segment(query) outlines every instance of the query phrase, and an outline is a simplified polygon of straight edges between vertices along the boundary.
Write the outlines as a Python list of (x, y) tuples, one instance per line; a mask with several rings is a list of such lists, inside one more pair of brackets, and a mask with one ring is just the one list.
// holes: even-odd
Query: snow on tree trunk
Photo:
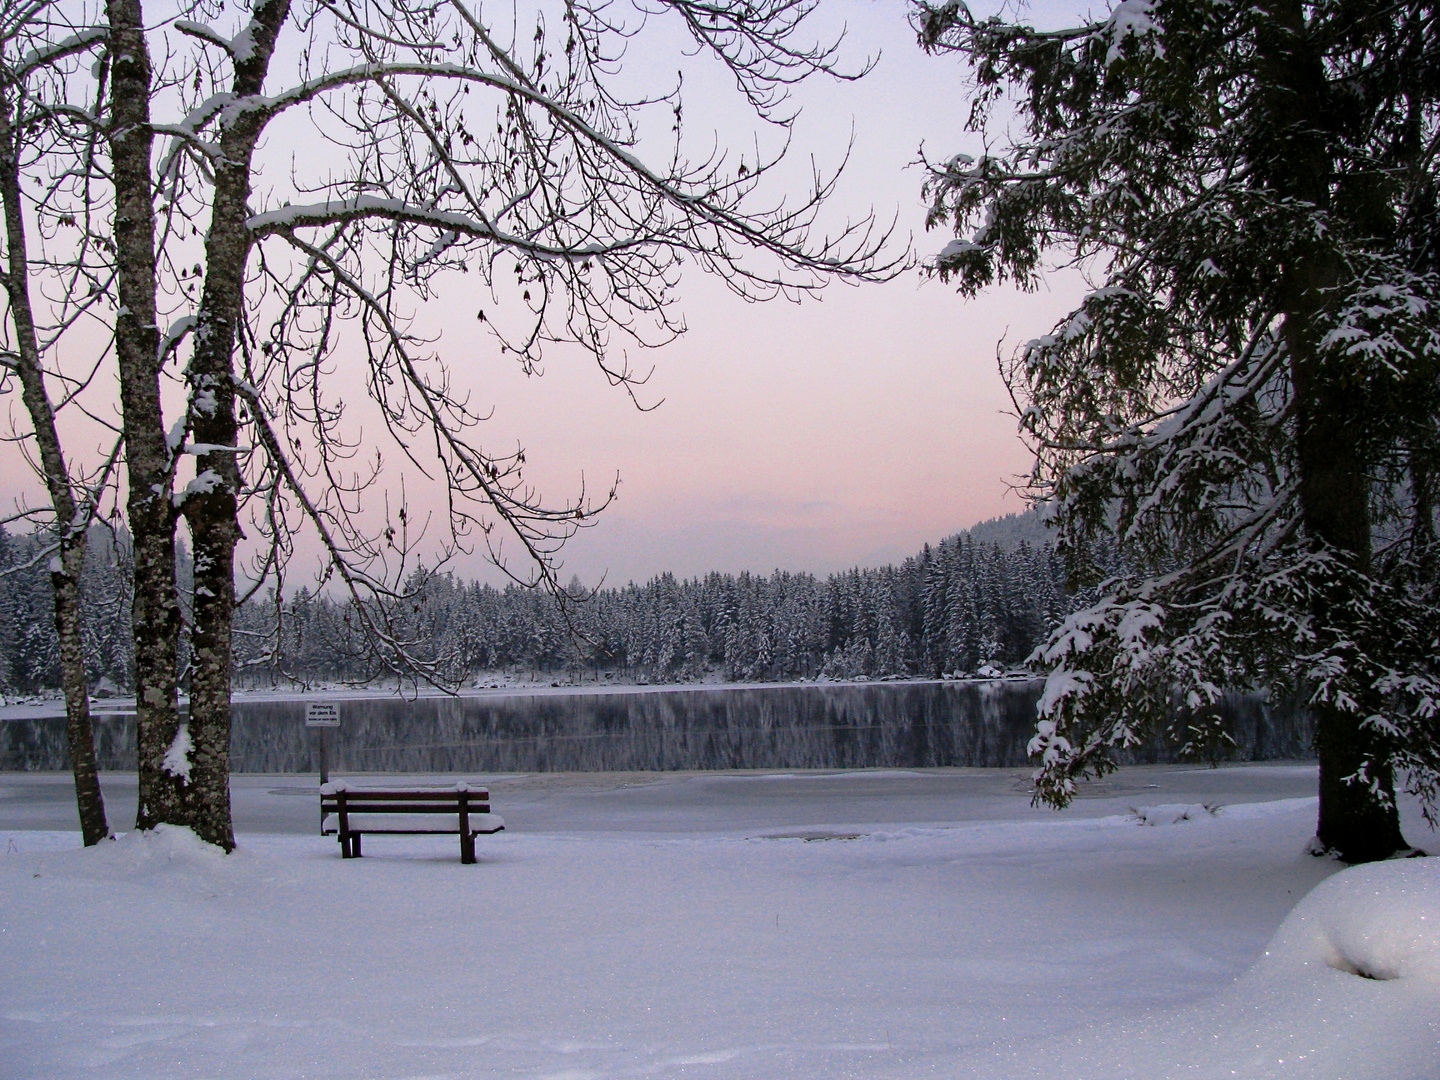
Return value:
[[(184, 495), (183, 510), (194, 544), (194, 618), (190, 729), (193, 742), (192, 819), (196, 834), (228, 851), (235, 847), (229, 795), (229, 758), (235, 563), (235, 548), (240, 536), (237, 495), (243, 485), (236, 458), (238, 438), (233, 352), (242, 311), (251, 233), (248, 226), (252, 154), (264, 120), (257, 114), (243, 115), (223, 129), (205, 249), (205, 279), (188, 378), (191, 389), (190, 425), (200, 477)], [(260, 93), (278, 32), (289, 14), (289, 0), (270, 0), (257, 6), (247, 32), (249, 48), (243, 57), (236, 57), (233, 91), (240, 98)]]
[[(1296, 457), (1301, 515), (1307, 536), (1363, 574), (1371, 570), (1370, 494), (1364, 453), (1365, 423), (1347, 379), (1326, 364), (1320, 342), (1324, 335), (1322, 308), (1344, 277), (1340, 257), (1320, 236), (1315, 244), (1297, 243), (1279, 269), (1284, 341), (1294, 394)], [(1331, 209), (1330, 152), (1325, 135), (1310, 122), (1328, 106), (1326, 74), (1318, 45), (1306, 27), (1305, 6), (1297, 0), (1271, 7), (1271, 19), (1256, 33), (1265, 87), (1256, 104), (1265, 115), (1265, 135), (1281, 143), (1253, 152), (1262, 181), (1280, 196), (1327, 212)], [(1382, 748), (1374, 745), (1361, 721), (1380, 704), (1372, 692), (1363, 714), (1320, 698), (1312, 702), (1320, 769), (1319, 845), (1353, 863), (1384, 859), (1407, 846), (1400, 829), (1391, 767)], [(1360, 637), (1365, 632), (1351, 616), (1349, 598), (1340, 588), (1315, 589), (1310, 613), (1317, 626), (1334, 628), (1338, 636)], [(1368, 772), (1368, 783), (1352, 779)]]

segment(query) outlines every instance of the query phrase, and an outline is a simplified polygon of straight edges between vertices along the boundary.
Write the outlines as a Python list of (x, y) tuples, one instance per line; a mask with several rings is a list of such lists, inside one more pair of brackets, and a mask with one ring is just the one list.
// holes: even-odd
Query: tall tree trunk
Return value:
[[(1362, 572), (1370, 569), (1370, 524), (1368, 508), (1368, 481), (1356, 453), (1357, 432), (1349, 424), (1348, 392), (1316, 375), (1314, 359), (1303, 354), (1304, 343), (1298, 331), (1287, 334), (1296, 396), (1302, 508), (1307, 533)], [(1363, 726), (1355, 710), (1320, 701), (1310, 706), (1316, 721), (1316, 743), (1320, 768), (1318, 842), (1352, 864), (1384, 859), (1408, 848), (1401, 830), (1395, 798), (1393, 773), (1385, 746)], [(1356, 634), (1352, 597), (1341, 587), (1319, 592), (1312, 612), (1317, 628), (1332, 639)]]
[[(1369, 484), (1360, 449), (1363, 422), (1357, 412), (1356, 389), (1321, 359), (1319, 319), (1327, 292), (1341, 281), (1344, 267), (1325, 237), (1297, 237), (1286, 265), (1282, 266), (1283, 339), (1289, 356), (1297, 425), (1296, 444), (1303, 524), (1309, 539), (1359, 573), (1369, 573), (1371, 561)], [(1282, 0), (1274, 9), (1269, 33), (1262, 42), (1269, 91), (1258, 103), (1269, 125), (1256, 155), (1275, 195), (1323, 210), (1330, 206), (1331, 149), (1324, 119), (1330, 106), (1326, 73), (1300, 0)], [(1363, 726), (1357, 711), (1323, 701), (1313, 705), (1320, 772), (1317, 838), (1321, 846), (1350, 863), (1385, 859), (1407, 848), (1399, 823), (1392, 769), (1384, 746)], [(1355, 600), (1341, 584), (1317, 593), (1311, 613), (1324, 645), (1356, 638)]]
[[(232, 665), (231, 626), (234, 608), (234, 548), (239, 537), (235, 493), (239, 482), (233, 454), (210, 453), (201, 463), (226, 479), (214, 491), (187, 499), (186, 512), (195, 549), (190, 718), (192, 776), (190, 789), (192, 826), (199, 837), (230, 852), (235, 846), (229, 793)], [(216, 445), (234, 445), (233, 385), (226, 395), (232, 404), (228, 411), (229, 435), (225, 438), (226, 410), (220, 408), (203, 424), (195, 424), (196, 437), (225, 439)]]
[[(233, 449), (237, 439), (234, 379), (231, 364), (236, 314), (228, 300), (236, 296), (248, 251), (248, 233), (243, 244), (213, 224), (206, 245), (208, 267), (205, 291), (190, 370), (192, 430), (197, 452), (197, 476), (207, 479), (187, 492), (183, 506), (194, 548), (190, 723), (192, 745), (193, 824), (198, 836), (229, 851), (234, 847), (229, 791), (232, 662), (231, 629), (234, 606), (234, 550), (239, 538), (237, 493), (241, 482)], [(217, 212), (221, 204), (229, 169), (217, 177)]]
[(171, 453), (166, 440), (160, 396), (155, 271), (155, 221), (151, 161), (153, 141), (149, 110), (152, 75), (140, 0), (106, 0), (111, 74), (111, 127), (108, 133), (116, 200), (114, 232), (119, 300), (115, 339), (120, 382), (129, 487), (127, 509), (134, 550), (133, 634), (135, 643), (137, 748), (139, 783), (136, 828), (146, 829), (162, 823), (187, 825), (185, 780), (178, 770), (166, 768), (167, 753), (182, 749), (177, 692), (180, 616), (175, 575), (174, 509), (171, 496)]
[[(190, 369), (192, 430), (197, 454), (197, 472), (210, 482), (196, 485), (185, 497), (184, 510), (194, 546), (194, 590), (190, 730), (193, 747), (193, 822), (197, 835), (230, 851), (234, 846), (229, 797), (229, 746), (231, 725), (232, 623), (234, 608), (234, 552), (241, 534), (237, 516), (241, 478), (234, 449), (238, 436), (233, 359), (237, 330), (243, 311), (246, 264), (253, 238), (247, 225), (252, 156), (265, 120), (253, 113), (241, 117), (223, 132), (206, 245), (206, 272)], [(288, 16), (289, 0), (266, 0), (255, 8), (249, 32), (251, 51), (236, 63), (232, 92), (239, 98), (260, 93), (278, 32)]]
[(20, 184), (18, 133), (12, 122), (12, 102), (8, 95), (0, 103), (0, 195), (3, 199), (8, 260), (4, 275), (17, 347), (15, 366), (21, 383), (23, 400), (32, 424), (45, 482), (55, 515), (59, 555), (51, 562), (51, 581), (67, 721), (67, 743), (72, 766), (83, 842), (88, 847), (110, 836), (98, 774), (83, 644), (79, 580), (84, 562), (90, 506), (77, 507), (45, 383), (29, 294), (28, 251)]
[(63, 693), (66, 701), (67, 741), (71, 761), (83, 842), (88, 847), (110, 836), (99, 778), (92, 721), (88, 705), (89, 691), (83, 644), (80, 581), (86, 547), (83, 530), (76, 530), (80, 537), (73, 543), (62, 542), (61, 571), (51, 573), (60, 656)]

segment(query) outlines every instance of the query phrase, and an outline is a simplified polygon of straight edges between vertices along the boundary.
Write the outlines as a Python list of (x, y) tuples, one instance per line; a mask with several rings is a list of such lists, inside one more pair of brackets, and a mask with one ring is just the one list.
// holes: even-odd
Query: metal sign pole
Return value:
[(334, 702), (312, 701), (306, 703), (305, 720), (306, 728), (320, 728), (320, 776), (322, 784), (328, 783), (328, 729), (340, 727), (338, 704)]
[[(327, 759), (328, 739), (328, 727), (319, 727), (320, 755), (319, 765), (320, 773), (320, 782), (322, 789), (328, 782), (328, 763)], [(320, 829), (320, 835), (324, 837), (324, 821), (325, 817), (322, 798)]]
[[(319, 728), (319, 760), (320, 782), (322, 787), (329, 783), (329, 762), (328, 729), (340, 726), (338, 704), (334, 702), (311, 701), (306, 703), (305, 724), (307, 728)], [(322, 808), (321, 819), (321, 831), (323, 835), (324, 815)]]

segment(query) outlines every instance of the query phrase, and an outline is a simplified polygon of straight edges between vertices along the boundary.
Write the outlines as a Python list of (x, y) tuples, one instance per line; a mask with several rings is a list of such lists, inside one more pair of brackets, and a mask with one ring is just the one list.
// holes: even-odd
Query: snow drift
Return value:
[(1281, 923), (1263, 957), (1224, 991), (1209, 1000), (1179, 1009), (1149, 1011), (1131, 1020), (1093, 1025), (1063, 1038), (1017, 1046), (998, 1053), (984, 1071), (995, 1077), (1054, 1076), (1060, 1061), (1069, 1080), (1202, 1080), (1241, 1077), (1247, 1080), (1341, 1080), (1364, 1077), (1391, 1080), (1433, 1080), (1440, 1075), (1440, 859), (1411, 859), (1350, 868), (1318, 884)]

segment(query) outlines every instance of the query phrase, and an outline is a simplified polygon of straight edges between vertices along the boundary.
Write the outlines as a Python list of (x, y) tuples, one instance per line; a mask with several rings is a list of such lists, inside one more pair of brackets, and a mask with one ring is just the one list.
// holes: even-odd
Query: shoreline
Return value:
[[(332, 700), (336, 701), (450, 699), (492, 699), (555, 696), (597, 696), (725, 691), (758, 691), (803, 688), (836, 688), (1024, 683), (1043, 680), (1044, 676), (1012, 674), (999, 676), (935, 678), (826, 679), (758, 682), (680, 682), (676, 683), (572, 682), (524, 682), (471, 685), (451, 693), (431, 687), (408, 689), (392, 687), (327, 687), (308, 689), (242, 690), (231, 695), (233, 704)], [(65, 715), (63, 697), (31, 699), (0, 705), (0, 721), (60, 718)], [(91, 699), (91, 718), (99, 720), (134, 716), (135, 702), (133, 695)], [(189, 699), (181, 697), (182, 709)]]

